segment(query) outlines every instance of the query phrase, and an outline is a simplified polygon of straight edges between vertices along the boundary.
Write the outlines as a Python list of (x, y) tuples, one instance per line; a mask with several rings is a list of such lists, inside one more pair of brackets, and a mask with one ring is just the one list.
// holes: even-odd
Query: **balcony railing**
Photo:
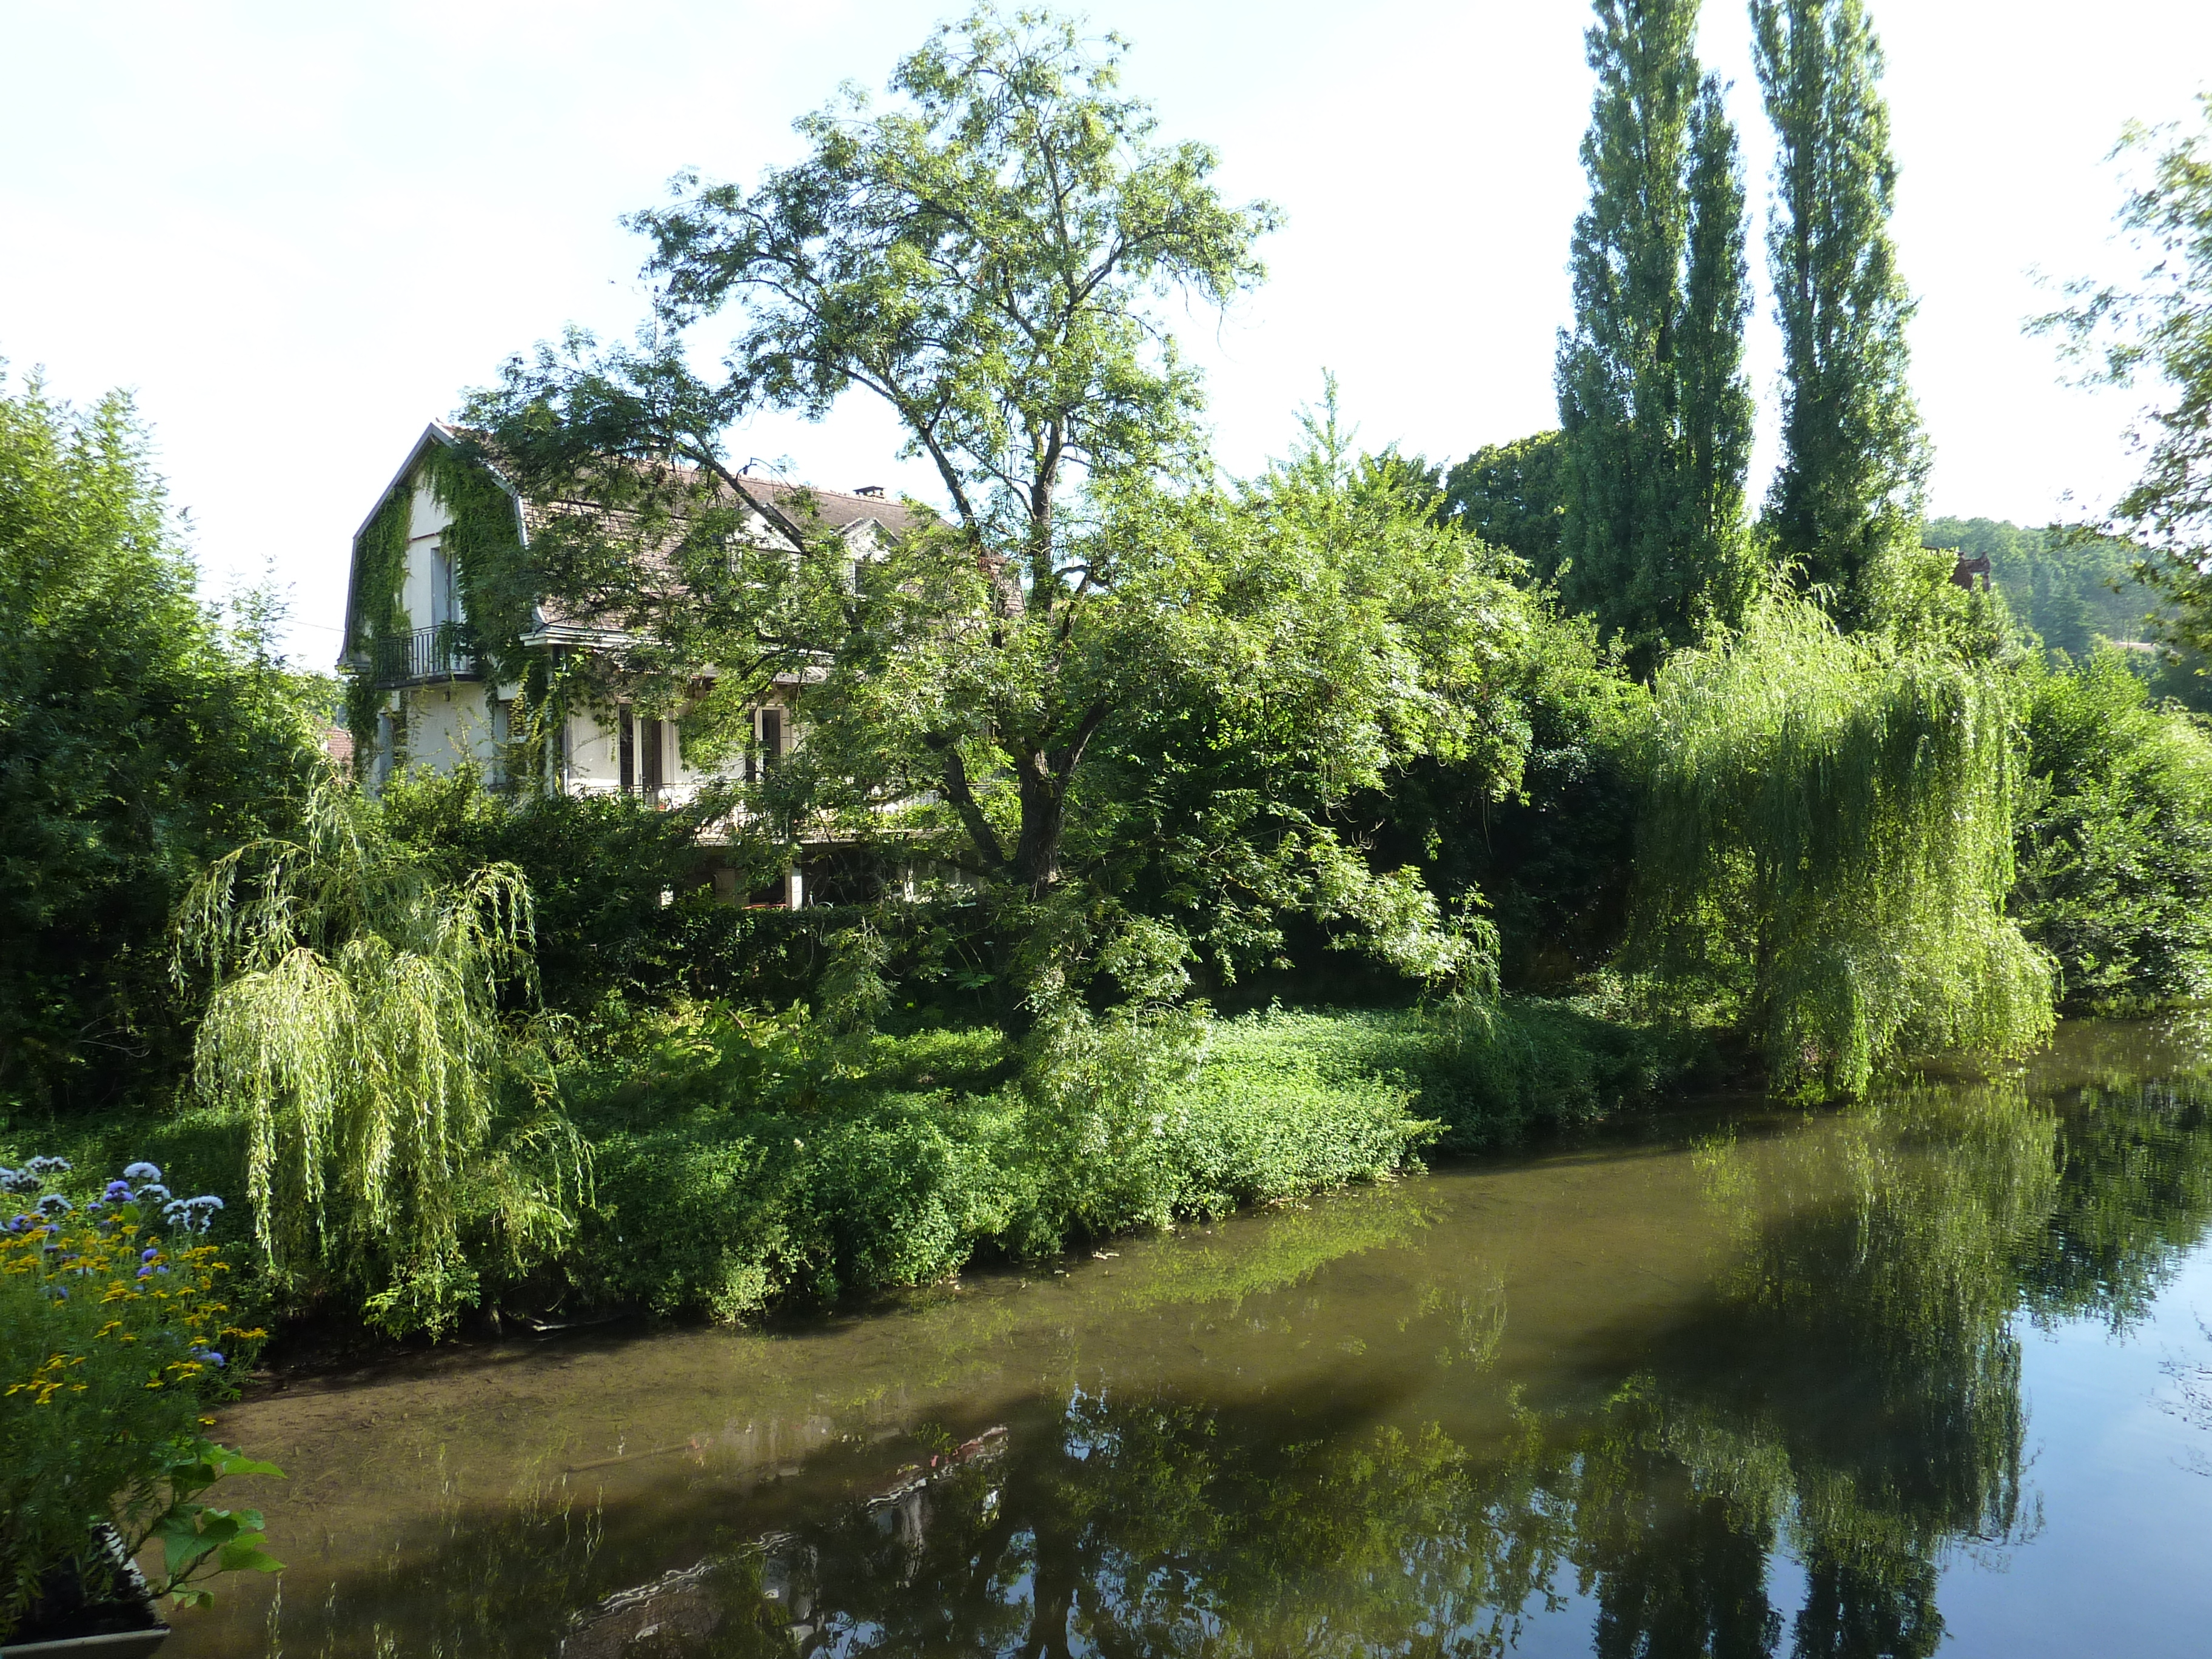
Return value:
[(433, 680), (478, 678), (480, 671), (475, 642), (470, 630), (463, 624), (448, 623), (389, 636), (376, 641), (372, 665), (372, 676), (378, 685), (392, 686)]

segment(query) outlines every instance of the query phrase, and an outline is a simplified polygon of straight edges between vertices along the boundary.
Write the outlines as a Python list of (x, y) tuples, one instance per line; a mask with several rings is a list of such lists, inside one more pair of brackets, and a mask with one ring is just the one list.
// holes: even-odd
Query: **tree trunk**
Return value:
[(1012, 878), (1034, 898), (1042, 898), (1059, 880), (1060, 849), (1066, 815), (1067, 780), (1039, 753), (1027, 753), (1017, 757), (1017, 772), (1021, 828), (1011, 862)]

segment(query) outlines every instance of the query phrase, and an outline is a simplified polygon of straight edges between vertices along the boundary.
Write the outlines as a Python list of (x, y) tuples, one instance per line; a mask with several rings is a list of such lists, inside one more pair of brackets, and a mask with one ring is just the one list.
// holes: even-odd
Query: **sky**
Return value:
[[(378, 6), (0, 1), (0, 361), (74, 400), (125, 387), (135, 395), (210, 593), (271, 574), (290, 599), (289, 646), (304, 665), (335, 656), (351, 537), (420, 431), (515, 353), (574, 323), (620, 336), (642, 315), (641, 244), (618, 224), (684, 167), (745, 183), (800, 154), (790, 124), (849, 80), (880, 91), (895, 62), (955, 10), (951, 0), (810, 0), (804, 4), (387, 0)], [(1271, 279), (1224, 314), (1178, 313), (1185, 349), (1207, 370), (1218, 455), (1236, 472), (1288, 448), (1297, 412), (1333, 370), (1363, 442), (1449, 459), (1553, 425), (1555, 331), (1569, 319), (1568, 235), (1586, 191), (1577, 153), (1591, 95), (1577, 0), (1370, 0), (1358, 7), (1291, 0), (1101, 0), (1070, 9), (1131, 41), (1126, 84), (1157, 106), (1164, 137), (1216, 146), (1225, 195), (1276, 202), (1286, 222), (1262, 247)], [(2125, 122), (2183, 120), (2212, 78), (2212, 8), (2197, 0), (1870, 0), (1885, 46), (1901, 185), (1893, 234), (1921, 308), (1912, 330), (1916, 387), (1935, 448), (1930, 511), (2035, 522), (2107, 503), (2134, 474), (2126, 435), (2141, 399), (2069, 386), (2051, 343), (2021, 325), (2058, 301), (2045, 279), (2126, 275), (2130, 256), (2112, 240), (2121, 175), (2106, 157)], [(854, 393), (822, 424), (764, 414), (732, 435), (731, 450), (822, 486), (933, 489), (887, 418)], [(1763, 225), (1771, 145), (1752, 82), (1743, 6), (1707, 5), (1700, 51), (1733, 88), (1757, 221)], [(1747, 356), (1763, 413), (1753, 498), (1773, 465), (1776, 340), (1762, 287)]]

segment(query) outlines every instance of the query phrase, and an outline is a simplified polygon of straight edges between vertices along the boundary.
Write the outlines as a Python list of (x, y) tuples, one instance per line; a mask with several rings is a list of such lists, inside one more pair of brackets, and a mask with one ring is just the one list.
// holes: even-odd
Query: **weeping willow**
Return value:
[(333, 1283), (360, 1293), (370, 1318), (392, 1331), (441, 1328), (480, 1293), (471, 1241), (501, 1241), (515, 1261), (556, 1243), (574, 1225), (567, 1201), (582, 1173), (578, 1141), (541, 1090), (536, 1109), (495, 1139), (501, 1089), (528, 1086), (530, 1049), (499, 1013), (502, 990), (534, 984), (531, 896), (520, 871), (501, 865), (443, 884), (385, 837), (357, 793), (332, 783), (309, 798), (300, 839), (255, 841), (217, 862), (193, 888), (179, 917), (176, 972), (206, 971), (212, 987), (196, 1042), (195, 1087), (210, 1103), (241, 1114), (248, 1131), (248, 1182), (258, 1245), (273, 1277), (296, 1288)]
[(2002, 913), (2012, 879), (2012, 821), (2021, 773), (2004, 686), (1996, 668), (1938, 645), (1902, 649), (1877, 636), (1843, 637), (1814, 605), (1778, 594), (1759, 603), (1732, 641), (1672, 658), (1657, 681), (1633, 935), (1638, 955), (1664, 979), (1704, 984), (1736, 1008), (1763, 1042), (1773, 1084), (1805, 1097), (1861, 1092), (1884, 1062), (1907, 1054), (1962, 1050), (1997, 1057), (2039, 1042), (2052, 1024), (2053, 969)]

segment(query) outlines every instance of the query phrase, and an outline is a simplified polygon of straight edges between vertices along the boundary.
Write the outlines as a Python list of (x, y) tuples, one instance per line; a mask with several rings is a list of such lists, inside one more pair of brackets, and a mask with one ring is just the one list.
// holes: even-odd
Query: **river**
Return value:
[(610, 1328), (416, 1357), (260, 1395), (227, 1410), (216, 1433), (290, 1472), (232, 1495), (264, 1506), (282, 1580), (224, 1581), (212, 1611), (181, 1613), (164, 1659), (902, 1655), (2203, 1655), (2212, 1643), (2212, 1025), (2075, 1024), (2017, 1077), (1917, 1082), (1850, 1110), (1795, 1113), (1753, 1101), (1696, 1103), (1592, 1139), (1484, 1160), (1020, 1271), (994, 1271), (872, 1309), (755, 1332)]

